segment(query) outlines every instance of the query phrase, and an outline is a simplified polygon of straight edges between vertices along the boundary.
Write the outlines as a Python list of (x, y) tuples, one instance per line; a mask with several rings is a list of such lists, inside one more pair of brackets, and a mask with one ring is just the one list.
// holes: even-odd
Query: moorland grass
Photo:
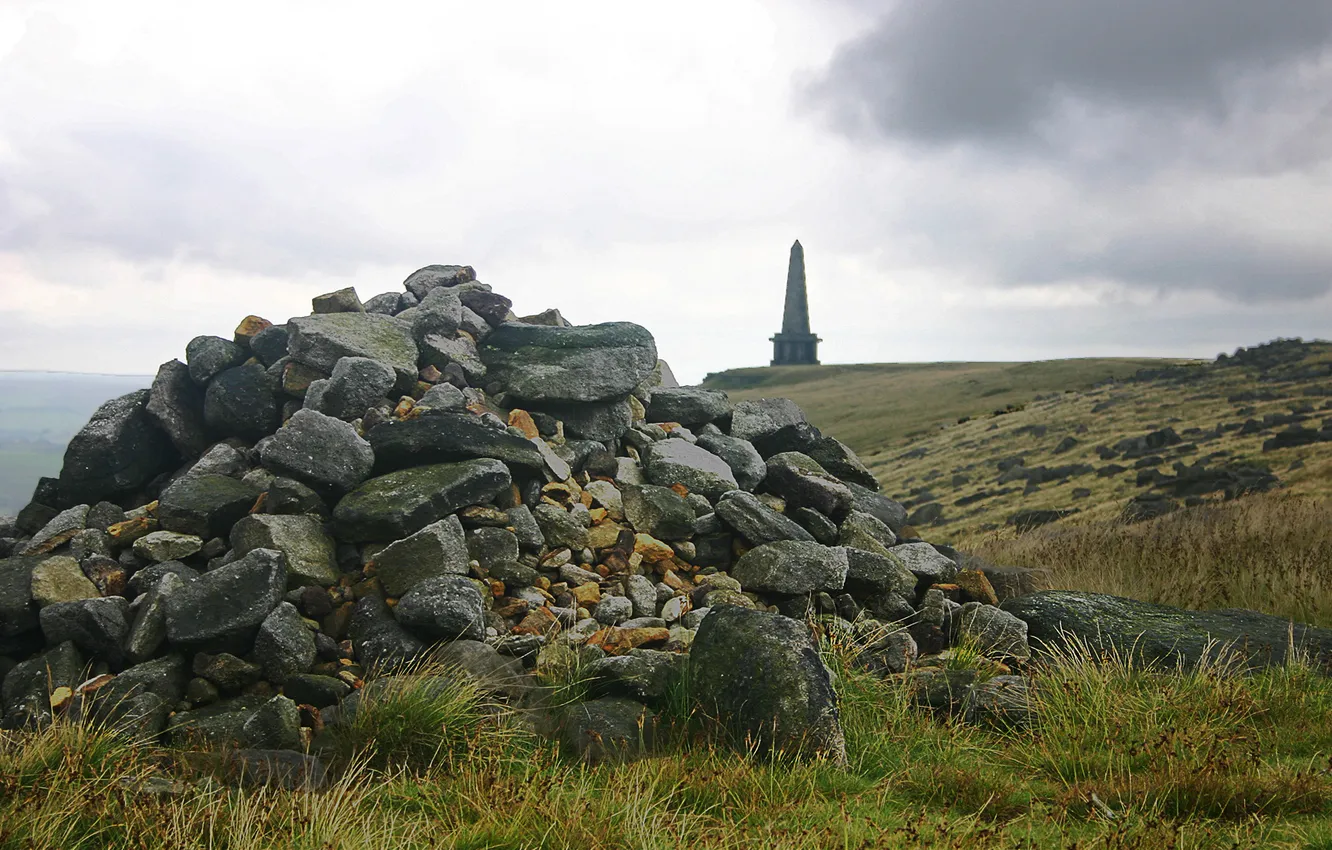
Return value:
[(502, 717), (476, 692), (437, 692), (424, 675), (380, 703), (380, 712), (398, 711), (397, 728), (430, 737), (439, 722), (472, 722), (471, 734), (422, 747), (394, 745), (395, 761), (370, 762), (366, 746), (335, 762), (335, 784), (323, 791), (242, 790), (199, 781), (160, 795), (134, 792), (148, 776), (171, 776), (171, 761), (152, 748), (123, 741), (102, 730), (63, 721), (36, 734), (0, 736), (0, 848), (646, 848), (1139, 847), (1332, 847), (1332, 682), (1297, 664), (1242, 678), (1214, 666), (1190, 672), (1141, 668), (1076, 649), (1030, 670), (1038, 722), (1032, 731), (968, 727), (918, 709), (903, 681), (877, 679), (852, 668), (853, 647), (828, 645), (826, 655), (835, 670), (849, 754), (849, 766), (753, 758), (723, 747), (701, 719), (654, 757), (628, 765), (584, 767)]
[(1049, 568), (1055, 587), (1111, 594), (1194, 609), (1245, 607), (1326, 627), (1332, 626), (1332, 500), (1276, 492), (1185, 509), (1153, 520), (1130, 524), (1115, 519), (1076, 525), (1051, 525), (1018, 535), (1009, 530), (996, 534), (975, 536), (960, 543), (962, 548), (994, 563)]

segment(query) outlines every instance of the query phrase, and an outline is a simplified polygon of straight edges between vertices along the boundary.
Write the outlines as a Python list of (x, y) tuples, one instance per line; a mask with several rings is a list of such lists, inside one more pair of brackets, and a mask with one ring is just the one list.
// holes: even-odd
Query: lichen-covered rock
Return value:
[(767, 469), (765, 461), (751, 443), (740, 438), (719, 434), (700, 434), (697, 439), (699, 447), (721, 458), (731, 470), (738, 485), (742, 490), (751, 491), (755, 490), (766, 476)]
[(626, 397), (597, 402), (556, 404), (545, 403), (540, 406), (541, 411), (563, 422), (565, 433), (571, 437), (602, 442), (618, 440), (629, 430), (633, 420), (632, 405)]
[(204, 392), (192, 379), (187, 365), (177, 360), (171, 360), (161, 365), (153, 381), (145, 411), (152, 421), (167, 434), (181, 457), (194, 457), (206, 450), (210, 442), (204, 417)]
[(172, 483), (161, 495), (157, 512), (158, 520), (164, 530), (193, 535), (205, 539), (227, 535), (232, 525), (247, 514), (254, 505), (260, 493), (260, 489), (247, 482), (226, 475), (205, 474), (185, 476)]
[(653, 391), (651, 401), (647, 407), (647, 422), (674, 422), (689, 426), (711, 422), (731, 413), (731, 405), (726, 392), (693, 386), (689, 387), (660, 388)]
[(1028, 630), (1026, 623), (1014, 615), (997, 607), (976, 602), (968, 602), (952, 615), (951, 620), (953, 627), (958, 634), (973, 642), (976, 647), (987, 654), (1027, 661), (1030, 656), (1027, 634)]
[(288, 584), (292, 586), (317, 585), (326, 586), (334, 584), (338, 578), (335, 548), (335, 542), (326, 532), (318, 518), (306, 515), (287, 515), (253, 514), (236, 523), (231, 532), (230, 541), (237, 557), (246, 555), (255, 550), (276, 550), (282, 554), (286, 563)]
[(377, 361), (393, 369), (396, 376), (395, 391), (406, 394), (413, 387), (417, 378), (418, 349), (409, 325), (391, 316), (365, 313), (335, 313), (294, 318), (288, 323), (289, 335), (288, 354), (293, 359), (330, 375), (339, 360), (345, 357), (362, 357)]
[(889, 552), (902, 561), (913, 574), (925, 585), (949, 582), (958, 570), (954, 562), (941, 554), (930, 544), (921, 542), (902, 544), (891, 547)]
[(515, 397), (538, 402), (593, 402), (626, 397), (651, 374), (657, 362), (656, 347), (650, 333), (639, 325), (623, 322), (567, 328), (511, 323), (501, 325), (487, 336), (480, 354), (487, 367), (489, 379), (499, 382)]
[(262, 622), (255, 639), (254, 656), (268, 681), (279, 685), (285, 683), (289, 677), (308, 671), (315, 661), (316, 651), (314, 636), (295, 607), (290, 602), (282, 602)]
[(232, 341), (215, 336), (197, 336), (186, 345), (186, 360), (190, 377), (197, 384), (201, 386), (205, 385), (220, 373), (244, 363), (247, 357), (246, 351)]
[(772, 455), (767, 460), (767, 474), (762, 485), (766, 490), (783, 498), (786, 502), (788, 509), (810, 508), (836, 521), (844, 517), (852, 509), (853, 495), (847, 485), (827, 472), (816, 461), (801, 453), (792, 451)]
[(172, 468), (179, 457), (166, 433), (160, 429), (146, 411), (150, 391), (140, 390), (109, 401), (98, 408), (89, 421), (70, 441), (66, 449), (58, 485), (59, 507), (93, 503), (105, 500), (115, 501), (139, 491), (158, 475)]
[(329, 378), (317, 380), (307, 389), (304, 401), (304, 407), (342, 420), (351, 421), (364, 415), (367, 409), (383, 401), (397, 382), (397, 375), (390, 366), (367, 357), (342, 357), (336, 363)]
[(258, 440), (272, 433), (281, 422), (281, 409), (276, 396), (279, 382), (258, 363), (252, 362), (225, 370), (212, 379), (205, 394), (204, 416), (209, 429), (217, 435), (253, 440)]
[(846, 483), (854, 483), (876, 492), (881, 488), (880, 483), (853, 451), (849, 447), (832, 437), (824, 435), (814, 442), (805, 453), (814, 460), (829, 473)]
[(657, 716), (642, 703), (620, 697), (606, 697), (577, 704), (570, 708), (564, 734), (565, 742), (581, 761), (590, 765), (631, 761), (654, 748), (657, 731)]
[(133, 548), (134, 553), (145, 560), (156, 563), (178, 560), (198, 553), (202, 549), (203, 541), (199, 536), (169, 531), (153, 531), (134, 541)]
[(541, 504), (535, 507), (532, 512), (541, 530), (547, 544), (553, 549), (566, 548), (579, 551), (588, 545), (588, 529), (573, 518), (570, 513), (555, 505)]
[(84, 529), (90, 506), (85, 504), (72, 507), (60, 513), (44, 525), (18, 554), (23, 555), (39, 555), (49, 553), (68, 542), (77, 534)]
[(1044, 591), (1003, 601), (1000, 608), (1027, 623), (1029, 640), (1036, 646), (1066, 646), (1067, 638), (1076, 638), (1096, 651), (1112, 649), (1138, 659), (1193, 668), (1203, 661), (1231, 655), (1253, 670), (1287, 663), (1292, 635), (1296, 649), (1307, 654), (1315, 665), (1332, 672), (1332, 629), (1320, 628), (1261, 613), (1236, 609), (1193, 611), (1102, 594), (1067, 591)]
[(635, 531), (648, 534), (656, 538), (667, 541), (687, 539), (692, 536), (695, 517), (694, 511), (680, 495), (667, 487), (651, 485), (628, 485), (621, 491), (623, 512)]
[(785, 540), (813, 542), (815, 538), (808, 531), (787, 517), (771, 509), (753, 494), (737, 490), (726, 493), (716, 502), (716, 513), (725, 523), (754, 545), (760, 545)]
[(282, 554), (275, 550), (257, 549), (238, 560), (204, 574), (166, 596), (165, 616), (169, 644), (186, 651), (231, 652), (242, 655), (249, 652), (260, 624), (281, 601), (287, 586), (287, 569)]
[(461, 523), (454, 514), (427, 526), (406, 538), (396, 541), (375, 554), (371, 563), (386, 593), (394, 598), (405, 594), (421, 581), (445, 574), (466, 575), (469, 554)]
[(648, 479), (654, 484), (666, 487), (682, 485), (690, 492), (697, 492), (713, 501), (726, 492), (738, 489), (738, 485), (730, 468), (722, 459), (701, 448), (682, 439), (667, 439), (653, 443), (644, 450), (644, 460)]
[(868, 513), (876, 517), (891, 529), (894, 534), (900, 534), (902, 529), (907, 523), (907, 511), (901, 504), (892, 500), (881, 494), (853, 482), (848, 482), (848, 486), (852, 493), (854, 509)]
[(351, 424), (313, 410), (303, 409), (298, 411), (268, 440), (264, 441), (260, 454), (265, 467), (274, 472), (301, 481), (322, 494), (342, 494), (354, 488), (369, 476), (376, 457), (369, 443), (359, 435)]
[(849, 567), (846, 550), (840, 547), (827, 547), (813, 542), (785, 540), (757, 546), (741, 556), (730, 573), (746, 590), (787, 595), (797, 595), (820, 591), (840, 590), (844, 587)]
[(733, 733), (756, 741), (763, 746), (792, 754), (824, 756), (838, 764), (846, 761), (845, 741), (839, 718), (837, 698), (830, 675), (807, 628), (801, 623), (779, 615), (726, 606), (712, 610), (699, 627), (690, 653), (691, 688), (707, 712), (731, 726)]
[(335, 507), (333, 514), (337, 537), (350, 542), (399, 540), (467, 505), (487, 503), (512, 484), (509, 472), (502, 462), (490, 458), (456, 463), (444, 463), (406, 469), (370, 479), (342, 498)]
[(129, 631), (128, 602), (122, 597), (84, 599), (52, 604), (42, 608), (39, 622), (48, 645), (55, 646), (70, 640), (84, 655), (104, 660), (114, 669), (120, 669), (125, 663), (123, 645)]
[(31, 573), (31, 598), (41, 608), (52, 604), (99, 597), (100, 593), (97, 588), (85, 575), (78, 561), (69, 556), (50, 556), (40, 561)]
[(411, 631), (430, 638), (445, 640), (459, 638), (478, 640), (484, 638), (484, 606), (480, 592), (475, 585), (465, 577), (453, 575), (442, 575), (419, 582), (399, 600), (394, 612), (397, 621)]
[(736, 404), (732, 414), (730, 436), (746, 440), (753, 444), (764, 458), (783, 452), (802, 451), (812, 447), (822, 434), (807, 420), (804, 413), (794, 401), (786, 398), (748, 400)]
[(368, 435), (369, 443), (374, 450), (375, 470), (380, 473), (425, 464), (481, 458), (491, 458), (503, 461), (511, 467), (524, 467), (532, 471), (540, 471), (543, 465), (542, 455), (533, 442), (486, 423), (482, 418), (466, 412), (442, 412), (403, 421), (386, 422), (371, 429)]

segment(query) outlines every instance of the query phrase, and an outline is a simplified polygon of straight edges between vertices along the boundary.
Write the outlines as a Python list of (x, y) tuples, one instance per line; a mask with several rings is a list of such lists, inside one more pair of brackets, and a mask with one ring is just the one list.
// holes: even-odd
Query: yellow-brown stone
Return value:
[(234, 332), (234, 341), (238, 344), (243, 344), (271, 326), (271, 322), (259, 316), (249, 315), (239, 323)]
[(623, 527), (613, 522), (604, 522), (593, 525), (588, 531), (588, 546), (595, 550), (609, 549), (616, 545)]
[(635, 537), (634, 552), (642, 556), (643, 560), (649, 563), (654, 563), (674, 558), (674, 550), (664, 542), (644, 533), (637, 533)]
[(123, 547), (131, 544), (136, 540), (158, 529), (158, 521), (153, 517), (145, 515), (113, 524), (107, 528), (108, 536)]
[(559, 624), (555, 615), (546, 607), (539, 607), (531, 610), (513, 630), (514, 634), (529, 634), (533, 635), (546, 634), (552, 634), (559, 630)]
[(999, 605), (996, 593), (990, 581), (983, 572), (976, 570), (963, 570), (958, 572), (953, 581), (961, 589), (964, 601), (974, 601), (989, 605)]
[(578, 586), (570, 591), (580, 607), (584, 607), (595, 604), (601, 601), (601, 594), (599, 585), (592, 583)]
[(656, 644), (662, 644), (669, 640), (669, 629), (657, 627), (644, 627), (627, 629), (615, 627), (609, 627), (592, 634), (587, 643), (591, 646), (597, 646), (610, 655), (623, 655), (634, 649)]
[(539, 430), (531, 415), (526, 411), (515, 407), (509, 414), (507, 424), (511, 427), (515, 427), (522, 431), (525, 437), (529, 439), (537, 439), (541, 436)]

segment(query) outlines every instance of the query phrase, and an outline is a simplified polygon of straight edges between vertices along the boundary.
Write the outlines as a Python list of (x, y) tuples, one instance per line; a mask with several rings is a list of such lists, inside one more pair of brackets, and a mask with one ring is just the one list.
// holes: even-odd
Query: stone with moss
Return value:
[(512, 484), (510, 472), (502, 462), (492, 459), (478, 459), (456, 463), (444, 463), (405, 469), (368, 480), (342, 498), (335, 507), (333, 515), (337, 536), (347, 542), (388, 541), (401, 539), (468, 505), (487, 503)]

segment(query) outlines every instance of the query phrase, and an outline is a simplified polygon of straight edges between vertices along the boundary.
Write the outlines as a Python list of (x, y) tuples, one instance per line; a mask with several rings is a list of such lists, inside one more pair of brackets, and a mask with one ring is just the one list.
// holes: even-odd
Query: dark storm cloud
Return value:
[(1280, 0), (1270, 3), (1247, 0), (1002, 0), (998, 2), (899, 2), (870, 31), (842, 46), (806, 94), (810, 102), (829, 111), (843, 131), (930, 143), (978, 141), (1018, 143), (1038, 140), (1046, 122), (1070, 101), (1084, 101), (1113, 109), (1166, 109), (1221, 120), (1228, 114), (1236, 85), (1247, 75), (1270, 73), (1318, 57), (1332, 41), (1332, 0)]

